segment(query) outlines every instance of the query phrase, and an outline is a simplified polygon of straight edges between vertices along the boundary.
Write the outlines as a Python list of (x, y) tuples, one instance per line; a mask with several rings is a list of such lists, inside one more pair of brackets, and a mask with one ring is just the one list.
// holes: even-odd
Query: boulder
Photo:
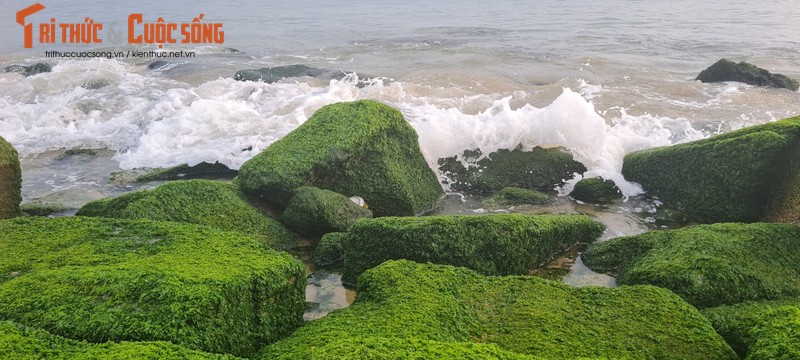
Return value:
[(730, 223), (726, 224), (701, 225), (675, 230), (654, 231), (635, 236), (617, 238), (594, 245), (583, 254), (583, 262), (591, 269), (598, 272), (609, 272), (617, 275), (616, 284), (623, 285), (650, 284), (670, 289), (698, 308), (704, 308), (737, 303), (749, 300), (769, 300), (800, 295), (800, 269), (797, 265), (800, 259), (800, 230), (797, 226), (782, 224), (749, 224)]
[(582, 179), (576, 183), (569, 195), (574, 199), (588, 203), (599, 204), (606, 203), (610, 203), (622, 197), (622, 193), (613, 181), (597, 177), (598, 178), (588, 178)]
[(20, 74), (26, 77), (42, 73), (51, 72), (52, 68), (49, 64), (43, 63), (37, 63), (28, 66), (20, 65), (14, 65), (8, 66), (3, 69), (3, 72), (15, 72)]
[(158, 169), (152, 171), (146, 174), (137, 177), (136, 182), (162, 181), (195, 179), (199, 178), (206, 179), (233, 179), (239, 172), (229, 168), (225, 165), (218, 162), (212, 163), (202, 162), (193, 166), (184, 164), (168, 168)]
[(731, 81), (735, 81), (757, 86), (763, 86), (777, 88), (785, 88), (793, 91), (797, 91), (800, 83), (784, 75), (778, 74), (773, 74), (766, 70), (744, 61), (736, 63), (727, 59), (722, 59), (701, 72), (696, 79), (702, 82), (707, 83)]
[(0, 219), (5, 219), (14, 217), (20, 214), (19, 206), (21, 201), (21, 184), (22, 180), (21, 175), (20, 164), (17, 151), (4, 138), (0, 137)]
[(346, 231), (358, 218), (372, 218), (372, 211), (357, 205), (351, 200), (343, 195), (332, 191), (311, 187), (301, 187), (296, 190), (282, 216), (283, 223), (298, 232), (310, 236), (321, 236), (327, 233)]
[(499, 202), (505, 202), (511, 204), (532, 204), (536, 205), (549, 203), (553, 201), (553, 198), (547, 194), (538, 191), (512, 187), (505, 187), (496, 193), (493, 197)]
[(783, 181), (797, 181), (793, 179), (782, 179), (778, 176), (789, 160), (800, 139), (800, 116), (771, 123), (746, 128), (702, 140), (676, 145), (633, 152), (625, 156), (622, 173), (627, 180), (640, 183), (648, 194), (655, 196), (670, 206), (704, 222), (751, 222), (759, 220), (765, 213), (770, 195)]
[(287, 254), (268, 249), (248, 236), (197, 225), (155, 221), (72, 217), (52, 218), (22, 218), (0, 221), (0, 253), (15, 255), (0, 257), (0, 319), (42, 329), (67, 338), (97, 343), (109, 341), (168, 341), (191, 349), (247, 357), (264, 345), (280, 339), (302, 324), (306, 283), (302, 264)]
[[(438, 160), (439, 170), (450, 180), (449, 184), (451, 189), (459, 191), (478, 193), (489, 193), (501, 190), (506, 187), (513, 187), (551, 192), (555, 187), (563, 184), (565, 179), (571, 179), (575, 173), (582, 173), (586, 171), (585, 166), (573, 159), (572, 155), (560, 148), (545, 149), (538, 147), (534, 148), (530, 151), (524, 151), (520, 146), (513, 150), (502, 149), (492, 153), (481, 159), (482, 154), (480, 150), (465, 151), (461, 157), (451, 157)], [(476, 166), (465, 167), (461, 160), (469, 162), (476, 162)]]
[(487, 275), (523, 275), (547, 261), (555, 254), (565, 250), (577, 243), (591, 243), (603, 233), (604, 226), (583, 215), (540, 215), (499, 214), (493, 215), (402, 217), (394, 217), (360, 220), (352, 226), (343, 240), (344, 256), (343, 280), (352, 283), (364, 271), (392, 259), (407, 259), (423, 263), (428, 262), (466, 267)]
[(386, 351), (378, 358), (494, 358), (545, 359), (578, 358), (737, 359), (736, 355), (697, 310), (667, 290), (650, 286), (623, 287), (615, 289), (592, 287), (577, 288), (561, 283), (533, 277), (514, 276), (504, 277), (483, 276), (464, 268), (431, 264), (419, 264), (405, 260), (392, 260), (366, 272), (358, 280), (358, 297), (352, 306), (332, 313), (299, 329), (287, 338), (264, 348), (260, 354), (261, 359), (359, 358), (356, 354), (369, 358), (379, 350)]
[(230, 355), (220, 355), (191, 350), (166, 342), (109, 342), (102, 344), (94, 344), (83, 341), (73, 340), (51, 334), (45, 331), (6, 321), (0, 321), (0, 354), (7, 359), (105, 359), (109, 360), (142, 359), (158, 359), (231, 360), (238, 359)]
[(415, 215), (429, 211), (444, 194), (436, 176), (428, 165), (420, 151), (417, 134), (398, 110), (375, 101), (363, 100), (334, 104), (323, 107), (299, 127), (242, 165), (236, 181), (245, 193), (254, 197), (261, 198), (280, 206), (286, 206), (297, 188), (304, 186), (313, 186), (334, 191), (347, 196), (357, 195), (366, 200), (375, 216), (404, 215)]
[(283, 249), (294, 247), (297, 241), (296, 236), (291, 233), (276, 220), (262, 214), (253, 206), (246, 202), (233, 184), (206, 180), (194, 180), (170, 182), (152, 190), (145, 190), (131, 193), (114, 198), (103, 199), (91, 202), (79, 209), (76, 215), (83, 216), (135, 219), (147, 219), (161, 221), (170, 221), (204, 225), (227, 231), (236, 231), (251, 237), (272, 248)]
[(756, 341), (751, 345), (745, 360), (800, 359), (800, 307), (796, 306), (786, 306), (768, 312), (757, 326), (750, 331), (751, 335)]
[(319, 78), (327, 80), (340, 80), (348, 74), (340, 70), (328, 70), (306, 66), (301, 64), (295, 64), (256, 69), (250, 69), (237, 71), (234, 76), (234, 80), (243, 81), (259, 81), (267, 83), (273, 83), (285, 78), (300, 77), (309, 76), (307, 77)]
[(343, 260), (344, 256), (343, 247), (343, 240), (347, 233), (339, 232), (332, 232), (323, 235), (314, 251), (313, 259), (316, 264), (322, 266), (329, 266), (337, 263)]
[(752, 330), (759, 326), (768, 319), (771, 312), (784, 307), (800, 307), (800, 298), (791, 298), (782, 300), (766, 301), (750, 301), (732, 305), (728, 305), (705, 309), (701, 311), (710, 321), (715, 330), (720, 334), (737, 353), (741, 358), (745, 358), (754, 343), (759, 339), (758, 335), (753, 333)]

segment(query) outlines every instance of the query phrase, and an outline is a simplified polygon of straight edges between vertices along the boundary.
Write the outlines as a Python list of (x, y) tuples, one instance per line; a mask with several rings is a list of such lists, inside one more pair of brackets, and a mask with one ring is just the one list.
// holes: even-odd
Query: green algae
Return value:
[(253, 237), (270, 247), (281, 249), (293, 247), (298, 239), (277, 221), (260, 213), (257, 209), (245, 201), (234, 185), (227, 183), (196, 179), (192, 180), (171, 182), (153, 190), (146, 190), (130, 193), (119, 197), (99, 200), (88, 203), (77, 212), (77, 216), (88, 216), (182, 222), (209, 226), (223, 230), (236, 231)]
[(17, 152), (11, 144), (7, 142), (4, 138), (0, 137), (0, 219), (4, 219), (16, 217), (20, 214), (19, 205), (21, 201), (21, 184), (22, 180), (19, 160)]
[(357, 205), (347, 197), (332, 191), (310, 187), (301, 187), (296, 190), (282, 216), (283, 223), (301, 233), (311, 236), (320, 236), (330, 232), (339, 232), (346, 231), (358, 218), (372, 218), (372, 212)]

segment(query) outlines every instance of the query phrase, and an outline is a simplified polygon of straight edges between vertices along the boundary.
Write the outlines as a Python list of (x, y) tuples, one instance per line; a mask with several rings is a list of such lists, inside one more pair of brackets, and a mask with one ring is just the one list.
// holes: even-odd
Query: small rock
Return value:
[(8, 66), (2, 70), (5, 72), (15, 72), (23, 75), (27, 77), (41, 73), (50, 72), (52, 71), (52, 67), (45, 63), (37, 63), (28, 66), (20, 65), (14, 65)]
[(735, 63), (727, 59), (721, 59), (710, 67), (704, 70), (695, 79), (705, 83), (714, 82), (734, 81), (759, 86), (764, 86), (776, 88), (785, 88), (793, 91), (797, 91), (800, 85), (797, 81), (780, 74), (773, 74), (766, 70), (745, 62)]

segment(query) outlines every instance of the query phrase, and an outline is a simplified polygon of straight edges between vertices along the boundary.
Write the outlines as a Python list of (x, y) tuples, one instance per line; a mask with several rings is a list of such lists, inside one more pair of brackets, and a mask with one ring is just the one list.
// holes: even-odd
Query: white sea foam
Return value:
[[(31, 156), (45, 151), (77, 147), (106, 147), (117, 152), (116, 158), (122, 168), (155, 167), (218, 161), (235, 168), (304, 122), (319, 108), (330, 103), (360, 99), (377, 99), (399, 108), (419, 134), (421, 149), (434, 170), (438, 159), (462, 154), (465, 149), (480, 149), (485, 155), (503, 148), (563, 147), (588, 168), (587, 177), (601, 176), (616, 182), (626, 196), (641, 193), (640, 187), (624, 180), (620, 173), (624, 155), (631, 151), (702, 138), (705, 134), (693, 128), (688, 119), (649, 115), (630, 116), (623, 107), (616, 109), (617, 117), (604, 119), (596, 110), (590, 99), (606, 95), (603, 87), (582, 82), (576, 92), (566, 87), (546, 106), (511, 106), (529, 94), (522, 92), (481, 94), (452, 91), (427, 84), (376, 81), (370, 86), (359, 88), (356, 75), (325, 84), (294, 80), (271, 84), (235, 81), (221, 78), (194, 86), (165, 78), (162, 74), (112, 60), (96, 59), (85, 61), (61, 61), (52, 72), (24, 78), (17, 74), (3, 74), (0, 83), (0, 134), (14, 144), (23, 156)], [(566, 195), (577, 177), (560, 190)], [(86, 85), (93, 82), (108, 84), (96, 89)]]

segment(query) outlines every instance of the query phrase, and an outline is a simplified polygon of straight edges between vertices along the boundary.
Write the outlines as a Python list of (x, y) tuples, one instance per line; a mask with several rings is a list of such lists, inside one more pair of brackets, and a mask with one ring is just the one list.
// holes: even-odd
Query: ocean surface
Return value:
[[(419, 135), (421, 149), (434, 170), (438, 159), (479, 147), (484, 153), (521, 146), (564, 147), (589, 169), (589, 174), (612, 178), (630, 199), (642, 191), (636, 184), (626, 182), (619, 173), (626, 152), (684, 142), (800, 114), (800, 93), (731, 83), (703, 84), (693, 80), (699, 72), (721, 58), (748, 62), (800, 80), (800, 4), (795, 0), (738, 1), (734, 0), (602, 0), (588, 1), (562, 0), (469, 2), (449, 0), (267, 1), (212, 2), (178, 1), (96, 2), (65, 0), (42, 2), (46, 9), (26, 19), (30, 22), (83, 22), (86, 17), (105, 24), (110, 40), (112, 27), (125, 33), (128, 14), (141, 13), (146, 21), (188, 22), (203, 13), (205, 22), (224, 23), (225, 43), (192, 46), (168, 44), (158, 51), (195, 51), (194, 58), (45, 58), (45, 50), (82, 51), (158, 50), (158, 46), (109, 42), (93, 45), (34, 45), (34, 49), (23, 49), (23, 28), (15, 22), (15, 12), (31, 5), (30, 1), (3, 1), (0, 23), (0, 66), (48, 62), (54, 71), (26, 78), (16, 73), (0, 73), (0, 133), (22, 154), (24, 202), (56, 202), (75, 207), (91, 200), (136, 189), (139, 185), (120, 185), (108, 179), (114, 171), (219, 161), (234, 169), (307, 120), (319, 108), (329, 103), (373, 98), (399, 108)], [(233, 81), (236, 70), (299, 64), (356, 74), (335, 81), (293, 77), (273, 84)], [(644, 231), (650, 226), (628, 216), (653, 207), (632, 200), (595, 214), (611, 228), (607, 237)], [(108, 151), (94, 158), (63, 158), (64, 149), (103, 148)], [(459, 205), (449, 212), (484, 211), (479, 205)], [(156, 60), (169, 61), (169, 66), (154, 70), (146, 66)], [(358, 86), (362, 79), (370, 79), (369, 86)]]

